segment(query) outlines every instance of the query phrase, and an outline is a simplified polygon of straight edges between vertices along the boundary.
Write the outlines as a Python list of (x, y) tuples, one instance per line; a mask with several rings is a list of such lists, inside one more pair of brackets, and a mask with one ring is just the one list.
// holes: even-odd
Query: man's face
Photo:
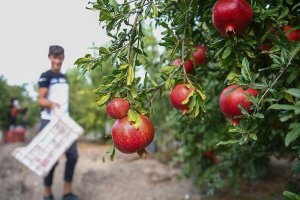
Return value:
[(64, 60), (64, 55), (60, 54), (62, 55), (51, 55), (50, 54), (49, 59), (51, 63), (51, 69), (54, 71), (59, 72), (61, 68), (62, 64)]

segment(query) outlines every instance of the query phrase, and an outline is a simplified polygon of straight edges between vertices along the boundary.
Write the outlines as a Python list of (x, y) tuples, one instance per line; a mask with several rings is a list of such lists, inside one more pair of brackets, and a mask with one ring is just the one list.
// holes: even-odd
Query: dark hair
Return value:
[(51, 45), (49, 48), (49, 52), (48, 56), (53, 55), (55, 56), (64, 55), (64, 51), (63, 47), (56, 45)]

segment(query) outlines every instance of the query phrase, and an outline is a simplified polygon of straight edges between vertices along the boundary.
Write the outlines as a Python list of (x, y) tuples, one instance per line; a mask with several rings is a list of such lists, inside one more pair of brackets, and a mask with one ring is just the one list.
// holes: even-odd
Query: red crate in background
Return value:
[(25, 142), (25, 129), (21, 127), (17, 127), (15, 128), (14, 128), (10, 130), (3, 132), (3, 139), (4, 143), (12, 143), (21, 142)]

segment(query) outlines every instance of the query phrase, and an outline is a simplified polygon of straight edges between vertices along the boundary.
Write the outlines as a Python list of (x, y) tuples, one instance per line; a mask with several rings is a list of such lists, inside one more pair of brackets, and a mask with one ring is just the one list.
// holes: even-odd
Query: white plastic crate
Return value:
[(79, 125), (71, 118), (67, 115), (59, 112), (56, 113), (51, 120), (38, 134), (27, 146), (23, 147), (17, 148), (13, 151), (12, 155), (19, 161), (38, 175), (41, 176), (46, 176), (62, 154), (67, 150), (76, 139), (84, 132), (83, 128)]

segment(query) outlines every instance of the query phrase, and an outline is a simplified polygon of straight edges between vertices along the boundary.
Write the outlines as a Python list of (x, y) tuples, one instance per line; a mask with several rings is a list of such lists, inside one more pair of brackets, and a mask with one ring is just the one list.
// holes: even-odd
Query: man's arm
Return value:
[(47, 99), (48, 92), (48, 88), (46, 87), (41, 87), (39, 88), (38, 97), (38, 103), (41, 107), (50, 109), (52, 110), (56, 108), (59, 108), (59, 104), (58, 104), (54, 102), (52, 102)]

